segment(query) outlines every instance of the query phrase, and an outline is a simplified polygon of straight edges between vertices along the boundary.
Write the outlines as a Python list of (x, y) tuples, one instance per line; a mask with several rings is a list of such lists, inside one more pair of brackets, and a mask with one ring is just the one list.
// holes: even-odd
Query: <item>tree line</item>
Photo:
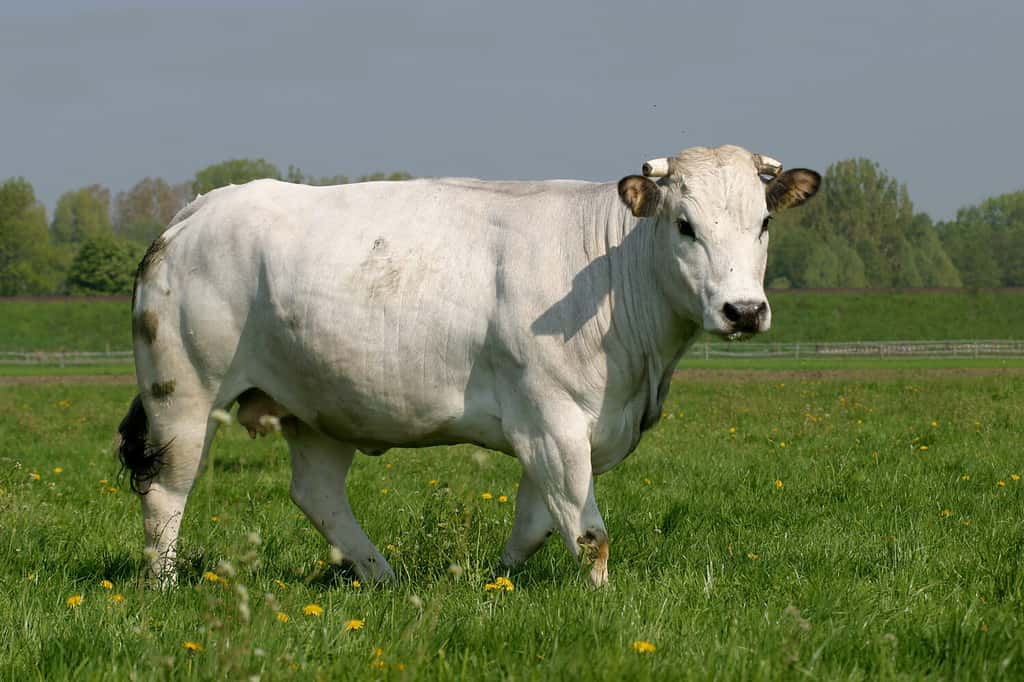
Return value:
[[(953, 221), (934, 223), (927, 214), (915, 211), (905, 185), (887, 175), (875, 162), (862, 158), (840, 161), (827, 168), (818, 197), (801, 209), (781, 213), (771, 226), (771, 246), (766, 281), (771, 288), (820, 288), (1005, 287), (1024, 286), (1024, 191), (990, 198), (978, 205), (963, 207)], [(290, 165), (285, 173), (264, 159), (237, 159), (215, 164), (198, 171), (192, 180), (174, 185), (163, 179), (148, 177), (113, 197), (107, 187), (92, 185), (62, 194), (49, 221), (28, 180), (16, 176), (0, 184), (0, 295), (63, 294), (129, 294), (136, 265), (146, 248), (191, 197), (228, 184), (239, 184), (262, 177), (316, 185), (411, 178), (406, 172), (378, 173), (351, 179), (343, 175), (316, 177)]]

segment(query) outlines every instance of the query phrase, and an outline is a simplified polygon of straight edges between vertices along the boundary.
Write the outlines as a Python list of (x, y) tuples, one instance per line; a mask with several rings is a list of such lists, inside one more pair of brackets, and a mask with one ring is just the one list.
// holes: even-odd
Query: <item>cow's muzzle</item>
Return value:
[(768, 310), (767, 301), (738, 301), (725, 303), (722, 309), (722, 314), (731, 326), (731, 333), (753, 334), (760, 331)]

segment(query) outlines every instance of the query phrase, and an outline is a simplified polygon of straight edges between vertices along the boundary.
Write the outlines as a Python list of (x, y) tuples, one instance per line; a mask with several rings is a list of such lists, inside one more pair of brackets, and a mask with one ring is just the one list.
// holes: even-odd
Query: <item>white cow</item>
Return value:
[(592, 564), (589, 577), (596, 586), (607, 582), (608, 538), (594, 495), (593, 477), (612, 468), (635, 448), (643, 432), (658, 421), (676, 362), (701, 328), (730, 337), (768, 330), (771, 316), (763, 288), (771, 213), (803, 202), (817, 191), (820, 176), (805, 168), (783, 172), (779, 163), (734, 146), (691, 149), (644, 164), (644, 176), (629, 175), (616, 184), (570, 181), (514, 182), (444, 179), (312, 187), (267, 180), (219, 189), (193, 201), (151, 247), (138, 268), (133, 301), (133, 334), (139, 393), (120, 427), (120, 454), (140, 495), (153, 576), (164, 586), (175, 582), (174, 553), (187, 497), (219, 422), (214, 412), (239, 404), (238, 420), (256, 435), (279, 423), (292, 455), (292, 499), (365, 580), (394, 579), (392, 569), (355, 520), (346, 495), (346, 475), (357, 450), (376, 455), (389, 448), (471, 443), (516, 456), (522, 465), (513, 530), (501, 558), (507, 568), (523, 562), (557, 529), (573, 555)]

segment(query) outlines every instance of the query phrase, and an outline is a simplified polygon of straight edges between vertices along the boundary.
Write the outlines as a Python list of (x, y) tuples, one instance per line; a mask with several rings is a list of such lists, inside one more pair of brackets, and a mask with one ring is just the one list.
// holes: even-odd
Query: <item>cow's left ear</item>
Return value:
[(618, 184), (618, 192), (621, 200), (629, 208), (635, 217), (650, 217), (656, 214), (661, 197), (660, 189), (654, 182), (647, 178), (636, 175), (631, 175), (623, 178)]
[(786, 171), (771, 181), (766, 188), (766, 195), (768, 210), (773, 212), (800, 205), (815, 195), (819, 188), (821, 180), (821, 176), (813, 170), (799, 168)]

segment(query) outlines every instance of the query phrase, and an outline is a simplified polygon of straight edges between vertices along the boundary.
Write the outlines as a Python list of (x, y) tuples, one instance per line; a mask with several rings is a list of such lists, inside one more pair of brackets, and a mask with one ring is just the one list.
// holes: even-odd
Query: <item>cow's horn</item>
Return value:
[(783, 167), (780, 162), (770, 157), (754, 153), (753, 158), (758, 174), (768, 176), (773, 178), (778, 176), (782, 171)]
[(644, 177), (664, 177), (669, 175), (670, 171), (668, 158), (661, 158), (651, 159), (643, 164), (642, 170)]

